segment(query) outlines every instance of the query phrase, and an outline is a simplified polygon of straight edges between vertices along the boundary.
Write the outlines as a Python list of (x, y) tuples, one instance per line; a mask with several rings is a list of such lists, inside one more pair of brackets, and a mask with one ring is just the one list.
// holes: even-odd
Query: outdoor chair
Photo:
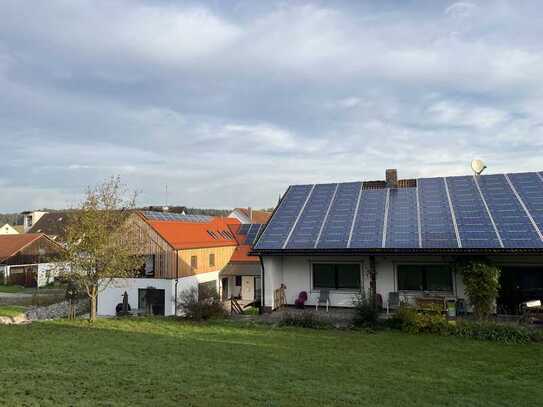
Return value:
[(399, 292), (389, 292), (388, 296), (387, 307), (387, 314), (389, 314), (391, 310), (395, 310), (399, 309), (400, 305), (400, 297)]
[(326, 311), (328, 312), (330, 301), (330, 297), (329, 295), (330, 293), (328, 289), (320, 289), (319, 293), (319, 297), (316, 304), (316, 310), (318, 310), (318, 306), (321, 304), (326, 304)]
[(308, 295), (306, 291), (303, 291), (299, 293), (298, 297), (295, 301), (295, 306), (298, 308), (304, 309), (305, 303), (308, 299)]

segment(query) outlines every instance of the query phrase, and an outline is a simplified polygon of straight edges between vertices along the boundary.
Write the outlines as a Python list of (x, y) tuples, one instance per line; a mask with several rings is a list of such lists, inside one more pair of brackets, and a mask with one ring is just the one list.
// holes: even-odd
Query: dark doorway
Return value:
[(497, 302), (498, 308), (498, 313), (514, 315), (518, 314), (519, 310), (519, 306), (522, 302), (534, 300), (543, 300), (543, 266), (521, 266), (513, 267), (510, 266), (506, 267), (502, 267), (502, 271), (500, 279), (500, 289)]
[(229, 278), (225, 277), (227, 278), (222, 278), (222, 297), (223, 301), (226, 301), (229, 297)]
[(138, 289), (138, 307), (140, 310), (144, 310), (145, 313), (151, 315), (165, 315), (165, 289), (160, 289), (149, 288), (145, 289)]

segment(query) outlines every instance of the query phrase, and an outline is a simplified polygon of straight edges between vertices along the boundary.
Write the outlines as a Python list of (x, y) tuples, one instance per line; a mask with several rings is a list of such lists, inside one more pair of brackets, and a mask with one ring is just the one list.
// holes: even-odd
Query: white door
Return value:
[(242, 276), (241, 298), (244, 300), (254, 300), (254, 277), (252, 276)]

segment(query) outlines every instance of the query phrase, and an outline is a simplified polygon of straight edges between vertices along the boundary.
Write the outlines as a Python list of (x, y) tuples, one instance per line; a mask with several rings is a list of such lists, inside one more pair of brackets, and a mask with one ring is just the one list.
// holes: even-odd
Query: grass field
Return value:
[(71, 322), (63, 321), (34, 323), (28, 326), (0, 326), (0, 378), (0, 405), (143, 405), (308, 406), (335, 405), (437, 406), (531, 406), (540, 405), (543, 395), (541, 372), (543, 368), (543, 345), (508, 345), (455, 338), (409, 335), (397, 332), (366, 333), (343, 331), (321, 331), (292, 328), (248, 327), (226, 322), (201, 325), (162, 319), (133, 319), (129, 320), (99, 320), (94, 326), (83, 321)]
[(11, 317), (13, 317), (23, 313), (26, 309), (25, 307), (17, 306), (0, 306), (0, 316)]
[(25, 291), (25, 289), (23, 286), (13, 285), (0, 285), (0, 292), (5, 293), (20, 293)]

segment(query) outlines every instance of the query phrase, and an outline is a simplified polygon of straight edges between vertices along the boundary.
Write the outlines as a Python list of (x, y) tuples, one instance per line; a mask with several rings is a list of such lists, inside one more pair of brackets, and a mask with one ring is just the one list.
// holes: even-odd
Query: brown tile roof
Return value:
[(29, 233), (42, 233), (59, 240), (64, 240), (66, 233), (66, 228), (70, 214), (70, 212), (51, 212), (43, 215), (32, 227), (29, 231)]
[(38, 234), (26, 233), (27, 234), (0, 235), (0, 263), (11, 257), (17, 253), (25, 247), (36, 240), (42, 238), (43, 236), (42, 234)]

